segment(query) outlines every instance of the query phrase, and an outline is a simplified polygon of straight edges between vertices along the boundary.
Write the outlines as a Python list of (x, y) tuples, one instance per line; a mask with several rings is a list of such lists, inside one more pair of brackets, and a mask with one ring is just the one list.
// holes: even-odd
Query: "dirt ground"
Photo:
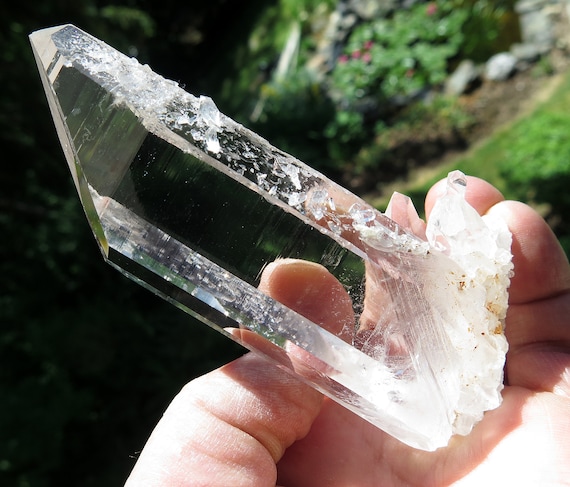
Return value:
[(475, 125), (467, 137), (470, 146), (496, 131), (499, 127), (512, 122), (527, 114), (541, 102), (549, 97), (570, 65), (570, 59), (566, 52), (556, 49), (547, 58), (516, 74), (506, 81), (496, 82), (485, 81), (473, 92), (461, 97), (460, 102), (475, 119)]

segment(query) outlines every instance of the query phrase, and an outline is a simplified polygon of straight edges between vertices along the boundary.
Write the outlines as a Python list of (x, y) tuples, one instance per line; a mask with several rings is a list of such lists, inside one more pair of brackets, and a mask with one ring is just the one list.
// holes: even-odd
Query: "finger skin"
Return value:
[[(510, 386), (505, 388), (503, 406), (488, 413), (469, 436), (454, 438), (450, 446), (435, 452), (421, 452), (407, 447), (330, 400), (322, 401), (320, 394), (264, 360), (249, 354), (210, 374), (189, 384), (174, 401), (150, 439), (129, 481), (128, 486), (275, 486), (276, 480), (287, 487), (316, 486), (383, 486), (566, 485), (570, 474), (570, 454), (566, 432), (570, 426), (567, 353), (569, 276), (568, 264), (555, 238), (538, 215), (524, 205), (503, 201), (502, 195), (489, 184), (475, 178), (469, 178), (467, 200), (481, 213), (493, 213), (506, 221), (512, 231), (515, 272), (510, 291), (511, 298), (506, 331), (511, 347), (506, 361)], [(297, 269), (292, 265), (287, 273), (287, 266), (268, 269), (264, 290), (280, 298), (309, 318), (332, 330), (340, 330), (337, 319), (351, 320), (344, 299), (335, 299), (332, 292), (322, 304), (330, 307), (331, 314), (321, 313), (300, 287), (305, 282), (313, 282), (313, 292), (319, 289), (318, 282), (329, 282), (318, 267)], [(435, 186), (426, 199), (426, 209), (428, 216), (438, 191), (442, 191), (443, 183)], [(280, 467), (277, 477), (275, 461)]]
[(508, 201), (491, 207), (488, 213), (506, 221), (513, 235), (512, 249), (515, 272), (509, 292), (511, 304), (528, 303), (547, 298), (566, 292), (570, 289), (570, 273), (567, 259), (555, 236), (546, 223), (534, 210), (520, 202)]
[[(324, 267), (315, 263), (293, 259), (280, 259), (266, 266), (260, 281), (259, 289), (290, 308), (309, 318), (318, 325), (324, 326), (332, 333), (347, 341), (351, 341), (354, 331), (354, 316), (351, 298), (340, 282)], [(334, 303), (334, 317), (329, 303)]]
[[(482, 214), (491, 213), (505, 220), (513, 234), (513, 248), (515, 272), (511, 287), (511, 298), (506, 331), (511, 348), (506, 360), (510, 385), (503, 390), (504, 401), (500, 408), (487, 412), (484, 419), (469, 436), (453, 438), (449, 447), (430, 453), (411, 449), (355, 417), (331, 401), (325, 400), (321, 413), (307, 436), (288, 450), (279, 464), (279, 482), (299, 487), (316, 485), (341, 486), (441, 486), (516, 485), (523, 486), (546, 485), (566, 485), (570, 475), (570, 450), (567, 433), (570, 427), (570, 364), (567, 346), (570, 341), (570, 303), (568, 299), (569, 265), (555, 237), (539, 215), (528, 207), (519, 203), (505, 202), (500, 192), (483, 180), (468, 177), (467, 200)], [(446, 188), (444, 180), (427, 195), (426, 209), (428, 216), (437, 196)]]
[(517, 202), (504, 202), (494, 206), (487, 212), (507, 221), (513, 235), (512, 249), (515, 272), (511, 282), (506, 334), (510, 348), (507, 356), (506, 375), (509, 384), (524, 387), (534, 391), (549, 392), (570, 398), (570, 269), (568, 261), (555, 236), (541, 217), (529, 207)]
[[(276, 487), (276, 464), (290, 445), (307, 434), (322, 405), (322, 395), (264, 358), (250, 353), (219, 369), (189, 383), (174, 400), (152, 434), (126, 485), (132, 487), (224, 486)], [(297, 312), (328, 329), (342, 334), (345, 327), (354, 322), (354, 316), (349, 296), (339, 282), (322, 266), (304, 261), (284, 260), (268, 267), (261, 278), (261, 288), (285, 304), (294, 306)]]
[(167, 410), (148, 441), (127, 483), (126, 487), (173, 487), (184, 486), (225, 487), (229, 486), (258, 487), (274, 487), (276, 480), (276, 463), (289, 445), (306, 435), (314, 418), (319, 412), (322, 399), (321, 395), (286, 372), (272, 365), (265, 359), (250, 353), (221, 368), (188, 384), (174, 400)]

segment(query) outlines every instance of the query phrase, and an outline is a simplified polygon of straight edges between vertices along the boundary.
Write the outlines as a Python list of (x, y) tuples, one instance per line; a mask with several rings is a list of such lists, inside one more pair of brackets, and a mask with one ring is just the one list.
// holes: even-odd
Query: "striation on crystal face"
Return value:
[[(209, 97), (196, 97), (70, 24), (34, 32), (30, 38), (58, 134), (85, 212), (105, 259), (124, 274), (233, 339), (273, 361), (371, 423), (413, 447), (430, 451), (447, 444), (452, 434), (468, 434), (485, 412), (500, 405), (504, 363), (507, 345), (503, 332), (511, 271), (510, 234), (503, 222), (480, 216), (464, 201), (466, 179), (459, 171), (449, 174), (446, 194), (438, 200), (426, 229), (408, 198), (395, 193), (385, 215), (288, 154), (221, 114)], [(282, 258), (304, 259), (320, 264), (338, 279), (351, 296), (356, 317), (353, 326), (338, 337), (257, 290), (265, 265)]]

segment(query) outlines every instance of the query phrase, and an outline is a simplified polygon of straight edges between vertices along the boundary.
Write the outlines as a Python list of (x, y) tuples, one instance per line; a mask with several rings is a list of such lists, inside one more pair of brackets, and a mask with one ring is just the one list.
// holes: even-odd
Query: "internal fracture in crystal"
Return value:
[[(395, 193), (386, 215), (219, 112), (211, 98), (194, 96), (135, 61), (73, 26), (67, 25), (34, 32), (30, 37), (54, 121), (82, 204), (105, 259), (124, 274), (238, 342), (272, 360), (368, 421), (411, 446), (429, 451), (446, 445), (453, 434), (468, 434), (486, 411), (500, 405), (507, 343), (503, 333), (511, 271), (510, 233), (502, 221), (480, 216), (465, 201), (466, 178), (459, 172), (449, 174), (446, 193), (438, 200), (426, 228), (407, 197)], [(265, 266), (280, 258), (306, 259), (323, 266), (340, 281), (352, 299), (356, 320), (338, 337), (257, 290)]]

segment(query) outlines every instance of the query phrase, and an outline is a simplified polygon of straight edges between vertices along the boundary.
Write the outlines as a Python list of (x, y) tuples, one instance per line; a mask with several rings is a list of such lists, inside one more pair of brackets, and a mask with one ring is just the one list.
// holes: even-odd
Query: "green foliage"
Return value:
[(570, 73), (566, 75), (549, 100), (541, 105), (531, 116), (522, 120), (514, 125), (505, 138), (503, 159), (497, 164), (500, 174), (512, 192), (510, 196), (525, 201), (535, 202), (550, 207), (548, 218), (559, 237), (565, 237), (566, 241), (570, 235), (570, 223), (567, 218), (570, 213), (570, 194), (567, 190), (570, 186), (570, 145), (568, 137), (568, 128), (570, 124)]
[(155, 23), (151, 17), (145, 12), (139, 9), (125, 6), (109, 5), (101, 9), (100, 14), (102, 18), (107, 19), (113, 24), (120, 28), (124, 33), (139, 32), (146, 38), (150, 38), (154, 36), (156, 28)]
[(375, 19), (356, 28), (350, 36), (344, 54), (340, 57), (331, 77), (332, 86), (340, 102), (337, 118), (329, 128), (328, 136), (349, 140), (359, 136), (364, 132), (365, 113), (367, 105), (375, 108), (391, 99), (398, 97), (409, 99), (426, 87), (439, 84), (445, 79), (449, 60), (458, 53), (464, 39), (462, 29), (468, 15), (465, 10), (455, 8), (451, 2), (441, 1), (426, 4), (420, 3), (410, 9), (396, 11), (392, 19)]
[(499, 171), (514, 198), (525, 201), (546, 206), (545, 216), (560, 240), (566, 252), (570, 256), (570, 196), (570, 140), (568, 134), (570, 123), (570, 112), (564, 110), (564, 106), (570, 106), (570, 92), (566, 92), (564, 96), (556, 97), (557, 106), (553, 110), (543, 109), (513, 127), (505, 152), (505, 157), (499, 164)]
[(280, 0), (280, 12), (284, 20), (303, 20), (310, 16), (315, 10), (324, 6), (327, 10), (334, 9), (336, 5), (336, 0)]
[(532, 68), (532, 73), (533, 77), (538, 78), (554, 75), (555, 71), (555, 67), (554, 67), (551, 59), (547, 56), (542, 56), (538, 61)]
[(324, 133), (325, 126), (334, 115), (334, 107), (319, 83), (306, 71), (299, 70), (295, 76), (263, 85), (258, 108), (261, 117), (254, 122), (247, 123), (251, 128), (265, 137), (273, 144), (281, 149), (289, 152), (304, 161), (308, 162), (314, 167), (329, 172), (340, 169), (332, 165), (330, 160), (323, 156), (327, 153), (323, 149), (327, 143)]
[(568, 134), (568, 127), (570, 127), (570, 114), (543, 112), (523, 121), (515, 127), (511, 136), (512, 144), (507, 151), (507, 155), (500, 165), (501, 173), (506, 180), (516, 191), (519, 198), (525, 201), (535, 201), (541, 203), (547, 203), (552, 207), (552, 212), (562, 217), (570, 214), (570, 153), (570, 140)]
[(467, 18), (463, 26), (464, 39), (460, 51), (461, 59), (470, 59), (476, 62), (484, 62), (492, 55), (507, 49), (515, 42), (520, 42), (519, 20), (514, 10), (515, 0), (454, 0), (455, 8), (467, 11)]
[(460, 106), (455, 98), (442, 95), (436, 95), (431, 99), (414, 103), (404, 109), (391, 121), (390, 125), (383, 122), (377, 123), (375, 128), (376, 134), (372, 142), (363, 146), (354, 159), (354, 171), (358, 174), (376, 168), (382, 168), (382, 172), (388, 174), (396, 172), (405, 174), (414, 160), (414, 154), (422, 160), (438, 157), (438, 145), (445, 148), (461, 144), (462, 134), (472, 126), (473, 120)]
[[(439, 94), (435, 94), (434, 96), (419, 103), (415, 103), (404, 109), (398, 116), (394, 125), (394, 129), (408, 133), (402, 137), (399, 137), (399, 140), (411, 139), (423, 136), (417, 132), (422, 128), (429, 136), (432, 134), (444, 134), (454, 130), (465, 130), (469, 128), (473, 122), (473, 118), (463, 110), (458, 103), (456, 98)], [(382, 129), (378, 132), (381, 137), (386, 137)]]
[(210, 84), (211, 91), (217, 91), (220, 108), (225, 112), (249, 125), (249, 120), (263, 94), (264, 86), (273, 82), (273, 73), (282, 52), (293, 29), (299, 28), (301, 33), (301, 45), (296, 54), (296, 65), (301, 66), (306, 60), (308, 54), (314, 47), (311, 35), (313, 18), (315, 14), (323, 15), (335, 7), (336, 0), (319, 1), (315, 0), (281, 0), (277, 2), (258, 1), (256, 2), (247, 2), (244, 8), (248, 10), (241, 15), (249, 24), (239, 26), (241, 39), (239, 43), (232, 39), (228, 39), (224, 46), (227, 52), (223, 53), (223, 60), (217, 68), (222, 68), (217, 79)]

